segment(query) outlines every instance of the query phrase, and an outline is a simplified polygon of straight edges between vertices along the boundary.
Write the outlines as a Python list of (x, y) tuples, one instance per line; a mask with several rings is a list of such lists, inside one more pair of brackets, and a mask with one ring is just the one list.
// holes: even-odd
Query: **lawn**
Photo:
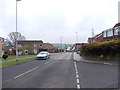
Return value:
[(24, 59), (16, 61), (13, 61), (0, 63), (0, 68), (3, 68), (15, 65), (28, 62), (34, 60), (36, 60), (34, 56), (33, 58)]
[[(8, 56), (8, 58), (6, 60), (2, 59), (0, 59), (0, 61), (4, 61), (16, 59), (16, 56)], [(21, 55), (23, 56), (18, 56), (18, 58), (24, 58), (31, 57), (35, 57), (37, 55)]]

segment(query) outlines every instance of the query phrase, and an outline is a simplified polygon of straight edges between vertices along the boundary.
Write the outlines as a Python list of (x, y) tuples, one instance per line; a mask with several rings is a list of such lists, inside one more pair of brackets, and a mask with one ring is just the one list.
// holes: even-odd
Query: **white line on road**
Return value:
[(80, 84), (78, 72), (77, 65), (75, 61), (74, 63), (75, 68), (76, 76), (77, 88), (78, 89), (80, 89)]
[(78, 83), (77, 88), (78, 89), (80, 89), (80, 85)]
[(77, 79), (77, 83), (79, 84), (79, 79)]
[(76, 78), (79, 78), (78, 74), (76, 74)]
[(32, 69), (19, 75), (13, 78), (15, 78), (16, 79), (30, 72), (31, 72), (36, 69), (40, 67), (36, 67)]
[(49, 62), (49, 61), (45, 63), (46, 64), (50, 63)]

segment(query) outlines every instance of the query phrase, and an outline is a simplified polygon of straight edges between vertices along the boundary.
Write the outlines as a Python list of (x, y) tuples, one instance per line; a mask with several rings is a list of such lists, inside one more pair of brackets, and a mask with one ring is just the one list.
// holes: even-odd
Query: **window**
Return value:
[(22, 47), (21, 44), (18, 44), (18, 47)]
[(114, 31), (114, 35), (120, 35), (120, 27), (116, 27)]
[(25, 43), (24, 47), (28, 47), (27, 43), (26, 45)]
[(37, 50), (35, 48), (34, 50), (34, 54), (37, 54)]
[(34, 44), (34, 47), (37, 47), (37, 44)]
[(106, 37), (106, 31), (103, 32), (103, 37)]
[(42, 44), (40, 44), (40, 47), (42, 47)]
[(108, 37), (113, 36), (113, 31), (112, 30), (108, 30), (107, 33), (107, 35)]

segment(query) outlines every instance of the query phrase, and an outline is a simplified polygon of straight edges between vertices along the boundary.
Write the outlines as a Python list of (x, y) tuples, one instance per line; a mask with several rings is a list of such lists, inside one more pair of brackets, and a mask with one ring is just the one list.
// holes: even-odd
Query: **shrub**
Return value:
[(9, 55), (5, 54), (1, 57), (5, 60), (7, 58), (9, 57), (7, 56)]
[(100, 56), (100, 55), (107, 56), (111, 55), (114, 56), (118, 54), (120, 55), (120, 40), (112, 40), (112, 41), (98, 42), (93, 43), (89, 44), (83, 46), (81, 50), (82, 51), (81, 55), (93, 55), (91, 56), (95, 55)]

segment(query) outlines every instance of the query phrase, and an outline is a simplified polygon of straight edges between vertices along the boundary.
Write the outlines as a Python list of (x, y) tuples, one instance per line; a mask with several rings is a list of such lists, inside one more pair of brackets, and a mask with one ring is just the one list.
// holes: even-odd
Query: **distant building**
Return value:
[(0, 37), (0, 56), (1, 58), (4, 53), (4, 46), (5, 48), (4, 43), (4, 38)]
[(75, 46), (75, 51), (77, 51), (81, 49), (83, 45), (88, 44), (86, 43), (76, 43)]
[(57, 48), (55, 48), (52, 44), (48, 43), (43, 43), (43, 41), (41, 40), (18, 40), (18, 49), (19, 55), (23, 55), (26, 54), (24, 55), (29, 54), (37, 54), (42, 51), (47, 51), (51, 53), (52, 53), (56, 52)]

